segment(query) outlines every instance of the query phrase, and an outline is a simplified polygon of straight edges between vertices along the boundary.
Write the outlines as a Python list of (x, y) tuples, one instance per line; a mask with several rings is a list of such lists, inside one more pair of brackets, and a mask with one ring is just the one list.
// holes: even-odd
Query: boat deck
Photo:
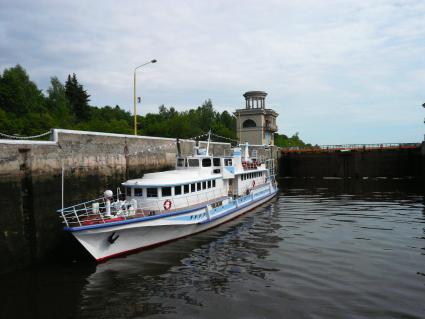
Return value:
[(93, 209), (84, 205), (86, 208), (82, 210), (74, 210), (66, 213), (62, 212), (63, 223), (65, 223), (68, 228), (76, 227), (109, 223), (114, 222), (128, 220), (173, 213), (181, 211), (182, 212), (195, 210), (224, 200), (228, 198), (227, 196), (223, 196), (201, 202), (181, 208), (165, 210), (157, 209), (136, 209), (135, 211), (131, 211), (128, 207), (128, 202), (124, 201), (119, 210), (118, 210), (111, 205), (111, 217), (105, 217), (105, 213), (106, 209), (104, 205), (96, 212), (93, 212)]

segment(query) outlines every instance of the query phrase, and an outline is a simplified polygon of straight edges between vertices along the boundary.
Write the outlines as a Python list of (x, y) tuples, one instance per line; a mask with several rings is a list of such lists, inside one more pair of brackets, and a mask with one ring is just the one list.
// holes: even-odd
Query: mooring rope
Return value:
[(32, 136), (22, 136), (10, 135), (2, 133), (0, 133), (0, 136), (7, 138), (14, 139), (23, 140), (34, 139), (46, 136), (52, 133), (51, 129), (50, 131), (38, 135)]

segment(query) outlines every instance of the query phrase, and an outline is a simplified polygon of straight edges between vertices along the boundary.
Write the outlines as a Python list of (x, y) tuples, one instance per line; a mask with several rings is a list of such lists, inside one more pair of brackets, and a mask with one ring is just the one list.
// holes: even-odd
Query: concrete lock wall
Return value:
[(425, 170), (423, 169), (424, 157), (421, 153), (421, 148), (415, 149), (385, 150), (362, 151), (314, 153), (282, 153), (280, 164), (281, 170), (280, 175), (284, 177), (331, 177), (348, 178), (381, 177), (397, 178), (406, 177), (421, 177), (425, 176)]
[[(54, 130), (52, 141), (20, 141), (0, 140), (0, 235), (0, 272), (6, 271), (27, 266), (54, 255), (55, 259), (72, 253), (66, 250), (71, 248), (64, 243), (70, 243), (69, 234), (63, 232), (56, 210), (61, 207), (61, 177), (63, 164), (65, 181), (65, 206), (99, 197), (105, 189), (116, 190), (125, 179), (140, 177), (147, 172), (170, 169), (174, 166), (177, 151), (175, 139), (63, 130)], [(229, 154), (231, 144), (211, 142), (210, 149), (214, 155)], [(181, 151), (184, 156), (192, 153), (195, 142), (191, 140), (181, 140)], [(207, 143), (201, 142), (201, 147)]]

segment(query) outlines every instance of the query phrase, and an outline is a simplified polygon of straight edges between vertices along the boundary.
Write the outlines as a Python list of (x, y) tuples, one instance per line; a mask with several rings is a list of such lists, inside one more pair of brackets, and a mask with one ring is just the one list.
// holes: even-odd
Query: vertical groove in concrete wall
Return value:
[(33, 196), (33, 187), (31, 167), (31, 162), (30, 149), (19, 149), (19, 161), (20, 163), (19, 168), (22, 173), (21, 178), (20, 184), (20, 188), (22, 220), (22, 225), (25, 242), (29, 252), (29, 259), (30, 263), (34, 263), (36, 259), (37, 251), (36, 253), (37, 242), (37, 238), (36, 234), (34, 213)]

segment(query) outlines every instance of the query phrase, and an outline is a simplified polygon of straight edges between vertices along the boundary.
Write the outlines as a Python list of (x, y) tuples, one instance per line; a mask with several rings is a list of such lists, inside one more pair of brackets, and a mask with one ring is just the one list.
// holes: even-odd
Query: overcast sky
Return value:
[(317, 0), (207, 1), (80, 1), (40, 1), (0, 0), (0, 69), (21, 64), (41, 89), (46, 90), (51, 76), (58, 76), (63, 82), (69, 73), (75, 72), (79, 80), (87, 89), (93, 105), (119, 105), (128, 110), (132, 110), (133, 68), (155, 57), (159, 62), (142, 68), (137, 76), (137, 92), (143, 98), (137, 109), (142, 113), (155, 112), (160, 104), (183, 110), (201, 105), (204, 100), (211, 98), (216, 109), (232, 111), (244, 106), (243, 92), (251, 90), (264, 90), (269, 94), (265, 103), (280, 114), (278, 120), (279, 132), (287, 134), (298, 132), (303, 140), (316, 144), (415, 142), (423, 140), (425, 111), (421, 106), (425, 101), (425, 1), (349, 0), (321, 1)]

